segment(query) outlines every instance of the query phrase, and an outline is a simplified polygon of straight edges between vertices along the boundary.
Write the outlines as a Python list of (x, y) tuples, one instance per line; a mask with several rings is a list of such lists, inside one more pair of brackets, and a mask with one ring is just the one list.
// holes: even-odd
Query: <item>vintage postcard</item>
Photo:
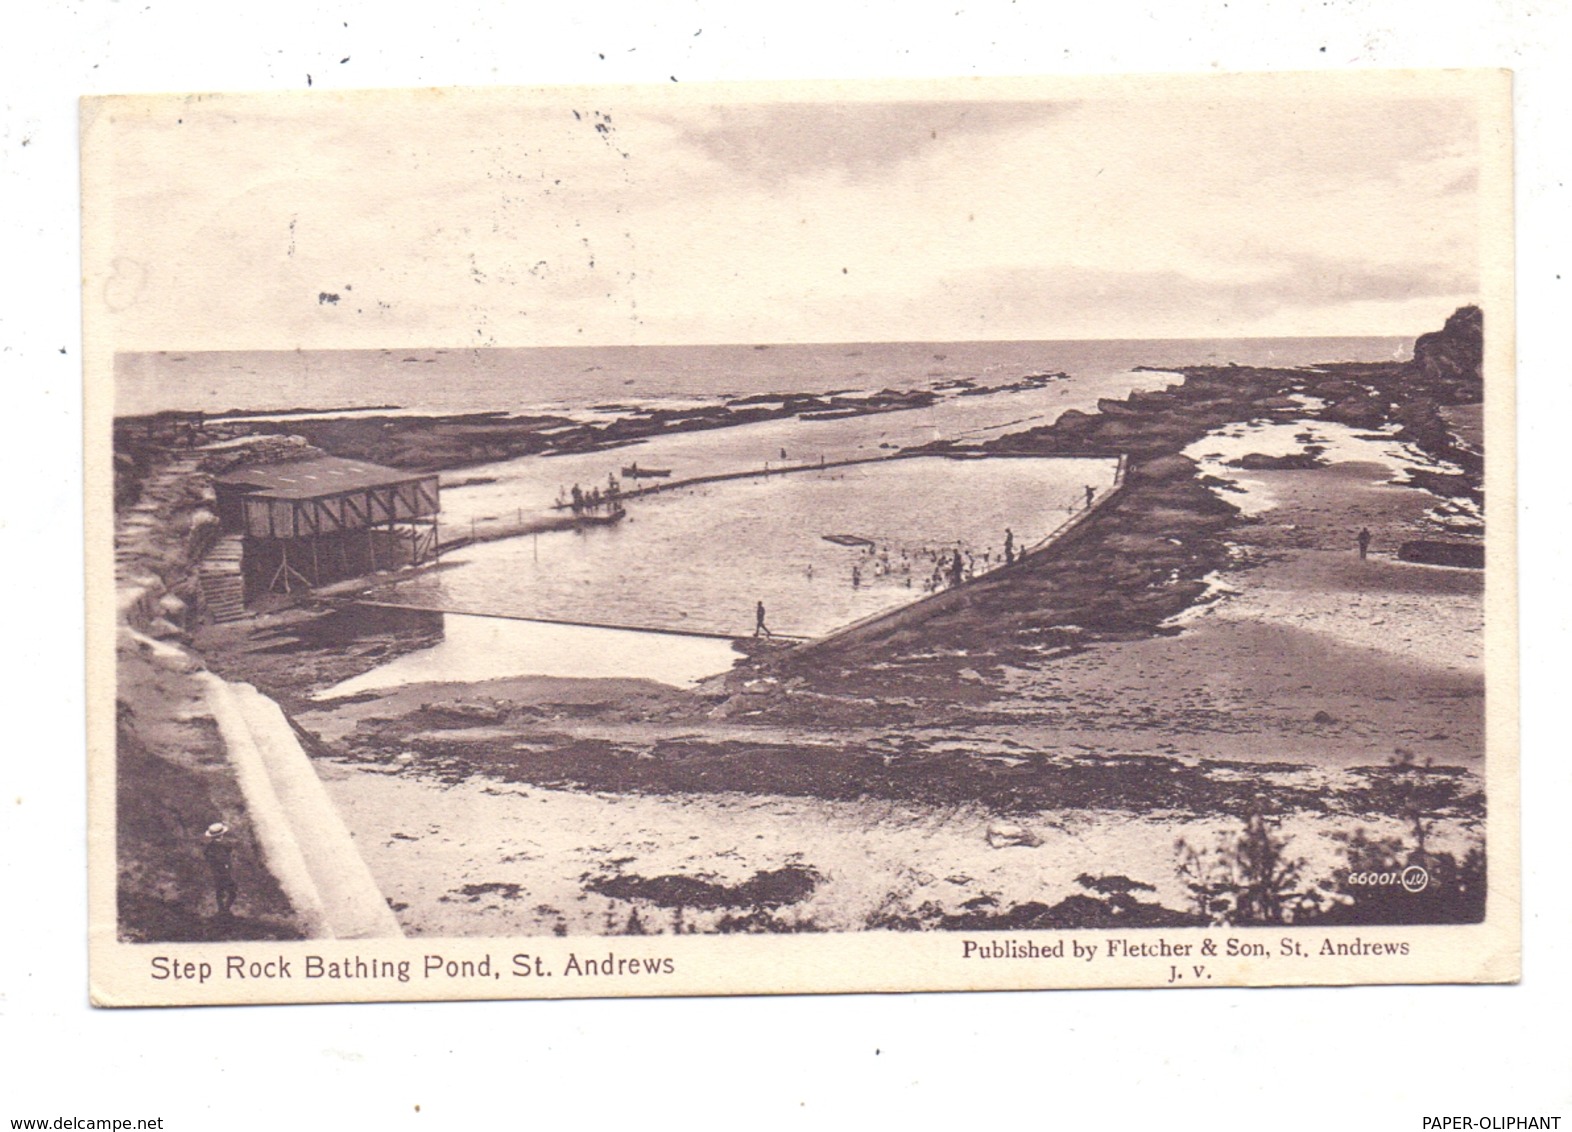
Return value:
[(92, 997), (100, 1005), (982, 989), (1514, 981), (1519, 975), (1510, 76), (1497, 72), (1362, 72), (876, 83), (95, 97), (82, 105), (88, 548)]

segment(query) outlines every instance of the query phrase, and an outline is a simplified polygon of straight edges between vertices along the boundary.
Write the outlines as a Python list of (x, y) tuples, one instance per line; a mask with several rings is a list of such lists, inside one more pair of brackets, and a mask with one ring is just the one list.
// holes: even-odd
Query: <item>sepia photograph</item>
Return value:
[(100, 1004), (985, 988), (1514, 981), (1519, 975), (1510, 78), (1500, 71), (1392, 72), (1017, 80), (105, 96), (82, 103), (93, 995)]

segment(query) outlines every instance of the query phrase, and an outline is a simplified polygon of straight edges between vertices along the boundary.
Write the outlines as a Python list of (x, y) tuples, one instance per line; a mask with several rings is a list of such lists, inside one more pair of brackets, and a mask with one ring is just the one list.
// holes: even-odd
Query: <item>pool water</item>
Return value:
[[(446, 568), (374, 590), (369, 599), (461, 612), (635, 628), (741, 636), (754, 632), (756, 603), (763, 601), (770, 630), (802, 637), (816, 637), (871, 614), (919, 599), (929, 592), (935, 568), (958, 548), (977, 574), (1000, 564), (1006, 528), (1012, 529), (1016, 550), (1038, 542), (1083, 504), (1087, 485), (1101, 491), (1112, 484), (1116, 461), (1093, 459), (922, 457), (697, 485), (631, 501), (621, 524), (478, 543), (443, 557)], [(851, 546), (826, 540), (829, 534), (865, 540)]]
[(727, 671), (739, 657), (729, 641), (667, 634), (449, 614), (443, 616), (443, 638), (438, 644), (405, 655), (321, 692), (315, 698), (326, 701), (370, 691), (422, 683), (476, 683), (525, 675), (575, 679), (625, 678), (651, 680), (678, 687), (690, 687), (706, 677)]

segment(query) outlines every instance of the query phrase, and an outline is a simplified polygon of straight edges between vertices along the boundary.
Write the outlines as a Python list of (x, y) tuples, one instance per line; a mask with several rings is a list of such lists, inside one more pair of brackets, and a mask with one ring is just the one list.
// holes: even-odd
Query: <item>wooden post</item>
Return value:
[[(276, 586), (280, 578), (283, 578), (285, 585), (285, 592), (288, 593), (288, 580), (286, 572), (287, 566), (287, 556), (281, 563), (279, 567), (268, 584), (268, 592), (274, 592)], [(283, 552), (281, 547), (281, 555)]]

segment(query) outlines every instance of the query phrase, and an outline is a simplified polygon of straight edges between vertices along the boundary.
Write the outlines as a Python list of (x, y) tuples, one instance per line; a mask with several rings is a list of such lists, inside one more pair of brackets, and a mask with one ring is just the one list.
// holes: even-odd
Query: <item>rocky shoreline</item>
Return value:
[[(165, 413), (117, 418), (116, 452), (129, 467), (148, 454), (148, 436), (166, 440), (179, 434), (204, 440), (273, 435), (282, 430), (313, 447), (331, 454), (413, 471), (450, 472), (522, 457), (606, 451), (660, 436), (722, 429), (773, 420), (827, 421), (925, 408), (947, 397), (976, 397), (1038, 389), (1068, 378), (1068, 374), (1044, 371), (1003, 383), (984, 384), (972, 379), (955, 379), (930, 388), (860, 392), (846, 390), (824, 393), (776, 392), (733, 397), (717, 403), (676, 407), (617, 403), (596, 404), (590, 411), (607, 419), (591, 420), (553, 414), (517, 414), (502, 410), (453, 414), (404, 413), (395, 405), (351, 409), (232, 410), (218, 414)], [(492, 482), (485, 478), (454, 476), (450, 487)]]
[[(941, 395), (933, 390), (884, 390), (866, 395), (769, 394), (733, 399), (717, 405), (677, 408), (608, 404), (594, 407), (612, 418), (599, 423), (555, 415), (516, 415), (501, 411), (445, 415), (359, 413), (351, 416), (305, 416), (281, 422), (272, 419), (252, 420), (234, 414), (207, 427), (230, 436), (273, 433), (282, 426), (311, 445), (335, 455), (413, 471), (452, 471), (531, 455), (552, 455), (610, 450), (656, 436), (726, 428), (780, 419), (827, 420), (920, 408), (935, 403)], [(986, 388), (974, 392), (990, 393), (998, 390)]]
[[(341, 781), (433, 782), (448, 790), (483, 781), (563, 797), (610, 797), (687, 807), (739, 797), (797, 799), (815, 806), (898, 806), (994, 815), (987, 839), (1030, 846), (1047, 814), (1104, 814), (1187, 829), (1229, 821), (1321, 822), (1345, 832), (1383, 826), (1387, 855), (1405, 852), (1401, 829), (1444, 831), (1461, 847), (1482, 822), (1482, 684), (1466, 672), (1419, 671), (1268, 623), (1227, 623), (1195, 632), (1177, 623), (1215, 601), (1219, 577), (1284, 579), (1312, 595), (1342, 574), (1358, 523), (1377, 523), (1379, 545), (1426, 523), (1423, 510), (1445, 496), (1484, 504), (1482, 452), (1453, 433), (1445, 413), (1480, 401), (1477, 312), (1459, 311), (1440, 335), (1420, 338), (1414, 362), (1301, 368), (1187, 367), (1170, 389), (1133, 394), (979, 446), (995, 455), (1130, 455), (1127, 488), (1047, 557), (969, 582), (964, 601), (919, 623), (815, 650), (810, 663), (785, 650), (763, 649), (691, 693), (639, 681), (518, 679), (463, 686), (415, 686), (325, 705), (311, 694), (430, 641), (431, 625), (386, 623), (361, 641), (341, 611), (299, 609), (247, 631), (204, 629), (195, 642), (215, 672), (256, 683), (285, 706)], [(1188, 450), (1227, 429), (1287, 425), (1362, 430), (1455, 470), (1408, 475), (1404, 490), (1350, 492), (1310, 435), (1296, 454), (1247, 453), (1229, 465), (1269, 480), (1286, 502), (1263, 522), (1229, 502), (1238, 485), (1205, 473)], [(859, 916), (859, 926), (891, 928), (1060, 926), (1182, 921), (1171, 876), (1157, 905), (1137, 898), (1157, 877), (1092, 874), (1055, 902), (960, 886), (956, 902), (911, 900)], [(418, 468), (497, 459), (542, 440), (539, 424), (486, 415), (398, 425), (394, 418), (289, 425), (326, 451)], [(1407, 618), (1408, 591), (1472, 608), (1475, 583), (1402, 565), (1390, 554), (1355, 581), (1349, 604)], [(782, 399), (761, 405), (655, 412), (619, 426), (579, 426), (572, 443), (617, 444), (670, 427), (719, 427), (763, 415), (814, 412), (818, 399)], [(1461, 849), (1433, 855), (1461, 879), (1422, 915), (1464, 921), (1483, 909), (1483, 856)], [(687, 891), (671, 877), (604, 864), (589, 889), (648, 919), (652, 892)], [(823, 922), (767, 903), (729, 904), (707, 888), (709, 904), (732, 909), (704, 930), (796, 930)], [(1265, 702), (1233, 706), (1191, 682), (1241, 645), (1264, 649), (1255, 670), (1228, 677)], [(762, 892), (782, 861), (763, 859), (733, 887)], [(1413, 913), (1364, 903), (1365, 923)], [(414, 929), (457, 930), (433, 910)], [(1319, 914), (1357, 918), (1346, 901), (1333, 900)], [(1276, 672), (1273, 657), (1303, 657)]]
[[(1131, 463), (1127, 490), (1056, 552), (1052, 563), (993, 575), (974, 583), (966, 609), (927, 620), (919, 635), (901, 631), (846, 648), (817, 651), (812, 665), (794, 666), (788, 654), (779, 661), (781, 671), (832, 698), (876, 662), (880, 687), (909, 678), (911, 695), (922, 698), (931, 639), (942, 639), (977, 664), (1016, 664), (1098, 640), (1153, 635), (1207, 592), (1209, 576), (1227, 564), (1231, 555), (1224, 536), (1240, 521), (1237, 510), (1219, 497), (1184, 450), (1213, 432), (1236, 423), (1329, 421), (1366, 429), (1393, 428), (1384, 438), (1412, 445), (1430, 457), (1462, 469), (1456, 476), (1411, 470), (1408, 485), (1442, 497), (1463, 495), (1483, 504), (1483, 458), (1453, 435), (1441, 407), (1481, 401), (1477, 345), (1452, 341), (1479, 331), (1476, 311), (1454, 315), (1444, 337), (1425, 336), (1413, 362), (1378, 365), (1348, 363), (1287, 370), (1233, 366), (1179, 367), (1182, 382), (1159, 392), (1136, 392), (1121, 400), (1102, 399), (1097, 413), (1066, 412), (1051, 425), (1009, 435), (981, 446), (989, 453), (1040, 456), (1128, 453)], [(1241, 467), (1312, 470), (1323, 463), (1309, 451), (1296, 457), (1245, 456)], [(1460, 376), (1456, 367), (1435, 359), (1475, 358), (1473, 378)]]

